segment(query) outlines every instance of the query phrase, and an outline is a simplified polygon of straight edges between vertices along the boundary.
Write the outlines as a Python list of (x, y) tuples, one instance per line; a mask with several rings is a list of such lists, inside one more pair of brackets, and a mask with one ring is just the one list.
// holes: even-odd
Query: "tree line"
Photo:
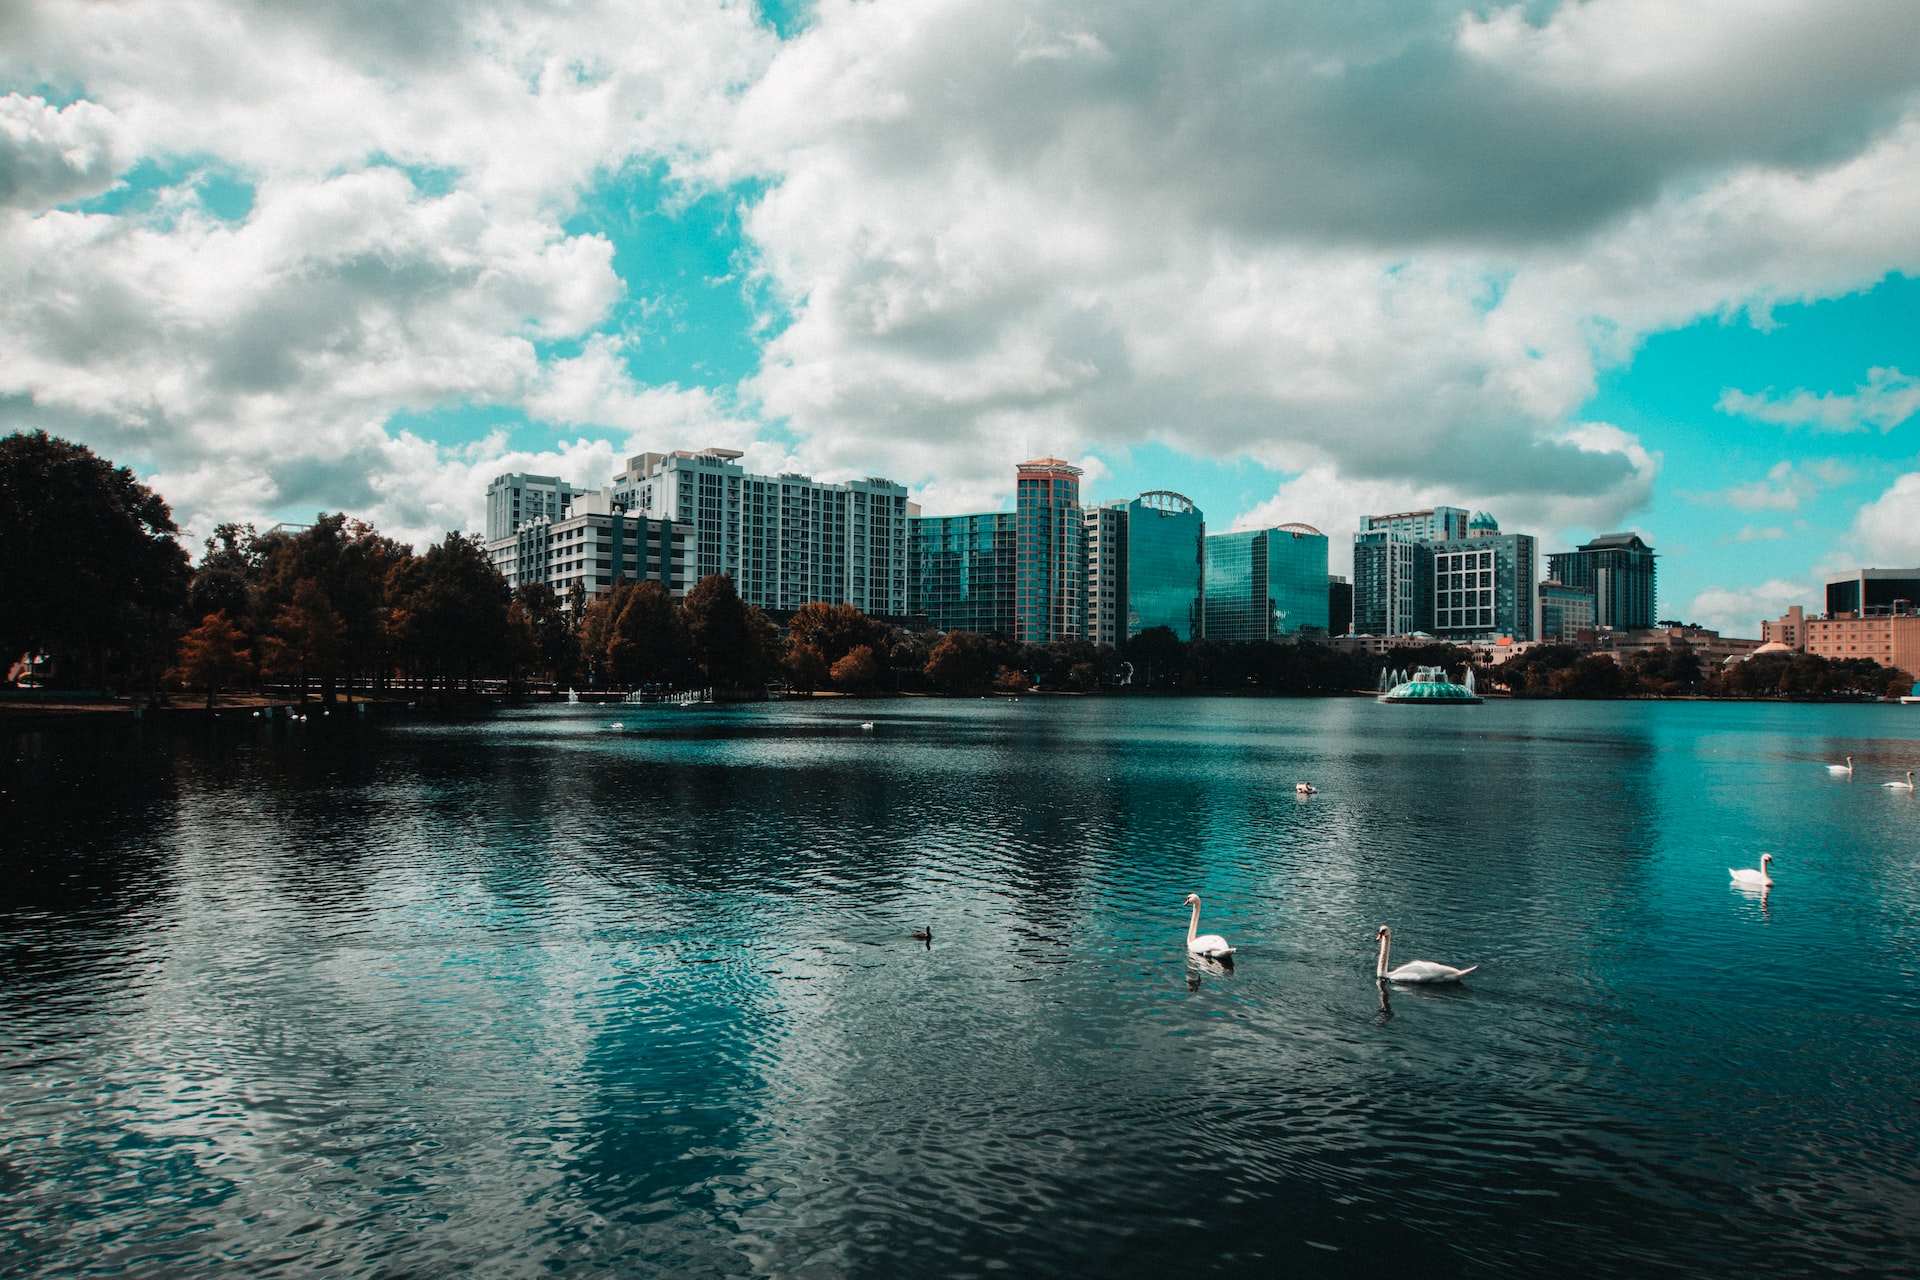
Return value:
[[(158, 690), (164, 680), (205, 696), (266, 684), (303, 698), (469, 690), (480, 680), (593, 687), (872, 692), (1159, 691), (1320, 695), (1373, 689), (1385, 667), (1442, 666), (1456, 675), (1477, 660), (1474, 651), (1445, 644), (1396, 649), (1386, 659), (1318, 643), (1183, 641), (1167, 627), (1149, 628), (1115, 648), (1073, 638), (1032, 646), (1000, 635), (904, 628), (845, 604), (811, 603), (780, 619), (742, 601), (727, 575), (709, 575), (679, 597), (656, 581), (619, 581), (590, 600), (576, 581), (565, 601), (546, 583), (510, 589), (476, 536), (450, 533), (421, 553), (344, 514), (320, 514), (310, 527), (259, 531), (249, 525), (221, 524), (191, 566), (166, 503), (131, 474), (77, 445), (35, 431), (0, 438), (0, 644), (10, 654), (52, 654), (63, 686)], [(1830, 660), (1807, 654), (1769, 654), (1711, 672), (1685, 647), (1636, 653), (1624, 661), (1550, 644), (1477, 669), (1480, 687), (1522, 697), (1603, 698), (1653, 695), (1859, 697), (1904, 692), (1910, 677), (1866, 660)]]

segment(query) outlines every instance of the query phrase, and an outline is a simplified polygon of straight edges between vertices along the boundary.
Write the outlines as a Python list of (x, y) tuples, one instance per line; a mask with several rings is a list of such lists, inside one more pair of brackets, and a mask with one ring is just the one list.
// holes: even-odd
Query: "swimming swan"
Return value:
[(1849, 754), (1844, 765), (1830, 764), (1826, 766), (1831, 775), (1852, 777), (1853, 772), (1853, 757)]
[(1772, 857), (1771, 853), (1762, 853), (1760, 869), (1730, 869), (1731, 878), (1733, 882), (1742, 886), (1763, 888), (1770, 887), (1772, 883), (1768, 870)]
[(1429, 961), (1415, 960), (1390, 971), (1388, 967), (1391, 931), (1387, 925), (1381, 925), (1376, 934), (1379, 945), (1376, 975), (1382, 981), (1406, 983), (1429, 983), (1456, 982), (1477, 969), (1477, 965), (1462, 969)]
[(1915, 791), (1914, 771), (1907, 771), (1905, 782), (1897, 781), (1884, 782), (1883, 786), (1887, 788), (1911, 791)]
[(1229, 945), (1223, 937), (1217, 934), (1196, 935), (1200, 913), (1201, 901), (1197, 894), (1189, 894), (1182, 905), (1189, 904), (1193, 907), (1187, 939), (1187, 948), (1190, 953), (1209, 958), (1227, 958), (1234, 954), (1235, 948)]

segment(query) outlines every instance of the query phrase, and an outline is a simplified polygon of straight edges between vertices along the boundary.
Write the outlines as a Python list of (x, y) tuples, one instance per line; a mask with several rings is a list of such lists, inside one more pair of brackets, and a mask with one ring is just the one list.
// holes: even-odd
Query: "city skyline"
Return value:
[(1539, 537), (1541, 558), (1620, 531), (1661, 548), (1661, 612), (1739, 634), (1819, 596), (1829, 571), (1920, 564), (1920, 67), (1920, 12), (1891, 3), (1656, 6), (1633, 0), (1514, 8), (1433, 4), (1383, 14), (1261, 7), (1195, 14), (1137, 6), (764, 5), (415, 6), (388, 13), (316, 5), (278, 14), (220, 4), (94, 8), (49, 0), (0, 20), (0, 430), (45, 428), (133, 466), (201, 537), (219, 520), (296, 520), (344, 509), (420, 545), (446, 528), (481, 529), (485, 480), (503, 472), (554, 474), (595, 489), (655, 441), (741, 449), (752, 472), (894, 478), (929, 515), (1013, 509), (1012, 461), (1056, 455), (1080, 469), (1087, 501), (1169, 489), (1191, 497), (1218, 532), (1304, 521), (1326, 531), (1341, 575), (1359, 515), (1452, 502)]

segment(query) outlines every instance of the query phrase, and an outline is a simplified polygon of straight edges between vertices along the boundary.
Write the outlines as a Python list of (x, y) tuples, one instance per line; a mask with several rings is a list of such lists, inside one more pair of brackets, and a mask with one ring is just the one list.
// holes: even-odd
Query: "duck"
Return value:
[(1905, 782), (1899, 781), (1890, 781), (1882, 784), (1886, 788), (1910, 791), (1915, 791), (1914, 771), (1907, 771)]
[(1734, 883), (1746, 887), (1768, 888), (1774, 883), (1769, 874), (1769, 868), (1773, 855), (1769, 853), (1763, 853), (1760, 859), (1761, 865), (1759, 869), (1729, 869), (1731, 878)]
[(1296, 782), (1294, 789), (1296, 794), (1303, 795), (1310, 795), (1317, 794), (1317, 787), (1313, 784), (1309, 782)]
[(1829, 773), (1838, 776), (1846, 776), (1851, 777), (1853, 773), (1853, 756), (1847, 755), (1845, 765), (1831, 764), (1826, 766)]
[(1461, 968), (1424, 960), (1416, 960), (1389, 971), (1391, 931), (1389, 926), (1382, 924), (1376, 934), (1379, 945), (1376, 975), (1381, 982), (1412, 983), (1434, 983), (1457, 982), (1477, 969), (1478, 965)]
[(1183, 901), (1183, 905), (1191, 905), (1192, 912), (1187, 939), (1187, 948), (1190, 954), (1229, 962), (1236, 949), (1227, 943), (1223, 936), (1216, 934), (1196, 935), (1201, 906), (1199, 895), (1190, 893)]
[(912, 931), (910, 936), (915, 940), (930, 942), (933, 937), (930, 925), (923, 929), (917, 929)]

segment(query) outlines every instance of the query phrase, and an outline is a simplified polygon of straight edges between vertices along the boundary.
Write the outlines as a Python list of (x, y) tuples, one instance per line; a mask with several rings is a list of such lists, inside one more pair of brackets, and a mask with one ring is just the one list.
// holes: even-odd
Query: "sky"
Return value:
[(197, 540), (223, 520), (268, 523), (342, 509), (416, 545), (480, 526), (489, 478), (526, 470), (597, 486), (641, 450), (732, 446), (754, 470), (895, 478), (932, 514), (1010, 508), (1014, 463), (1046, 454), (1078, 462), (1093, 501), (1169, 487), (1194, 497), (1214, 530), (1303, 520), (1327, 531), (1339, 573), (1361, 513), (1446, 503), (1489, 512), (1552, 551), (1632, 528), (1661, 552), (1660, 613), (1748, 636), (1791, 603), (1818, 605), (1827, 572), (1920, 564), (1920, 7), (1907, 0), (1638, 0), (1466, 5), (1415, 0), (1153, 2), (550, 0), (9, 0), (0, 4), (0, 431), (46, 429), (135, 468)]

